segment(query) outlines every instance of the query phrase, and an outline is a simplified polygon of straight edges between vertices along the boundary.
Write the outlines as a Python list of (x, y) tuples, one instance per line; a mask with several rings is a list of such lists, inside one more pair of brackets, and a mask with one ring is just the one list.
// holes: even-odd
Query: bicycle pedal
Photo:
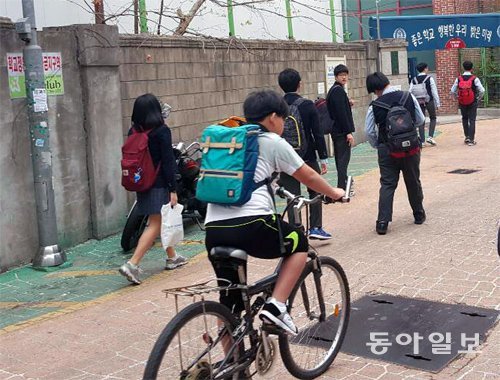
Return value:
[(275, 326), (277, 325), (267, 323), (263, 323), (262, 326), (262, 330), (267, 332), (268, 334), (279, 335), (286, 335), (286, 331), (278, 326)]

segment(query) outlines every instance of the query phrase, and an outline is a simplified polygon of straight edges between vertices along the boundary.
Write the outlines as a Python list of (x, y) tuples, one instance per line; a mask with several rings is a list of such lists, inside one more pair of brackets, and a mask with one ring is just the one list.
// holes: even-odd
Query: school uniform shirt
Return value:
[[(476, 101), (480, 101), (483, 97), (484, 96), (485, 90), (479, 78), (476, 75), (476, 77), (473, 83), (474, 83), (475, 88), (476, 92)], [(450, 91), (450, 95), (457, 97), (458, 93), (458, 78), (456, 78), (454, 83)], [(472, 72), (468, 71), (464, 71), (462, 75), (466, 80), (471, 76), (473, 75)]]
[[(368, 109), (365, 121), (365, 133), (371, 146), (377, 148), (379, 144), (378, 137), (378, 129), (376, 125), (373, 110), (373, 106), (370, 105)], [(411, 94), (410, 95), (414, 102), (415, 110), (415, 127), (419, 126), (425, 122), (425, 118), (423, 114), (420, 106), (416, 98)], [(392, 86), (389, 86), (384, 89), (382, 96), (383, 95), (394, 92), (399, 90)]]
[[(440, 107), (440, 99), (439, 97), (437, 88), (436, 83), (433, 77), (425, 73), (419, 73), (416, 78), (418, 83), (422, 83), (428, 75), (430, 78), (426, 82), (426, 86), (427, 92), (430, 98), (429, 102), (430, 101), (434, 100), (436, 107)], [(409, 91), (411, 92), (412, 89), (414, 85), (413, 80), (410, 83)]]
[[(271, 177), (276, 172), (283, 172), (289, 175), (293, 175), (305, 163), (302, 159), (295, 151), (292, 146), (282, 138), (276, 134), (271, 132), (264, 132), (258, 137), (259, 145), (259, 155), (254, 177), (254, 182), (259, 182)], [(265, 184), (254, 191), (249, 201), (243, 205), (239, 206), (221, 205), (209, 203), (205, 220), (205, 224), (216, 221), (224, 220), (242, 217), (275, 214), (273, 201)]]

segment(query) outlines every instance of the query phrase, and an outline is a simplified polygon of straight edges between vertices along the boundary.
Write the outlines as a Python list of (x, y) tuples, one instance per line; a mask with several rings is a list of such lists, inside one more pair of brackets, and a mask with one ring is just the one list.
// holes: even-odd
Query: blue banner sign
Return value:
[[(490, 14), (469, 14), (402, 16), (380, 17), (380, 38), (399, 38), (406, 39), (408, 43), (408, 51), (414, 51), (457, 48), (488, 47), (500, 46), (500, 14), (488, 13)], [(372, 39), (377, 39), (377, 21), (375, 17), (370, 17), (369, 23), (370, 29), (370, 35)]]

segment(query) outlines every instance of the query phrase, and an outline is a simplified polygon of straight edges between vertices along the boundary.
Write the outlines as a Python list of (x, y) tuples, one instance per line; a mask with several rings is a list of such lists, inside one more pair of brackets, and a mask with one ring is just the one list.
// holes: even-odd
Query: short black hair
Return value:
[(278, 77), (278, 83), (282, 90), (286, 93), (293, 92), (297, 91), (298, 87), (301, 80), (301, 76), (297, 70), (291, 68), (287, 68), (280, 73)]
[(287, 104), (283, 97), (271, 90), (263, 90), (261, 91), (253, 92), (248, 95), (243, 105), (244, 115), (248, 123), (256, 123), (260, 122), (273, 112), (284, 118), (289, 115), (289, 109)]
[(464, 70), (470, 71), (473, 67), (473, 63), (472, 62), (467, 60), (468, 61), (464, 61), (462, 65), (463, 65)]
[(374, 73), (367, 76), (366, 81), (366, 86), (368, 93), (372, 93), (378, 90), (382, 90), (390, 83), (388, 78), (381, 72), (374, 72)]
[(424, 62), (420, 62), (422, 63), (417, 64), (416, 69), (419, 73), (423, 72), (427, 67), (428, 69), (428, 64)]
[(162, 109), (160, 103), (158, 99), (155, 95), (149, 93), (140, 96), (136, 99), (134, 103), (133, 110), (131, 118), (133, 127), (137, 127), (144, 130), (148, 130), (164, 125), (164, 120), (162, 114)]
[(334, 68), (334, 76), (337, 76), (342, 73), (346, 73), (349, 74), (349, 71), (346, 65), (340, 64)]

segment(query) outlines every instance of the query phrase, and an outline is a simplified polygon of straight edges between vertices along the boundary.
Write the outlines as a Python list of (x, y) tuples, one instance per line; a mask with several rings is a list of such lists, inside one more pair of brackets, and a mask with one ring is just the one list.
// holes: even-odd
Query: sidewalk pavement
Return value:
[[(441, 125), (436, 147), (423, 149), (421, 170), (428, 221), (422, 226), (414, 225), (403, 184), (396, 193), (393, 220), (386, 236), (378, 236), (374, 231), (378, 194), (378, 173), (375, 152), (364, 143), (354, 149), (350, 170), (356, 177), (356, 195), (351, 204), (324, 206), (325, 230), (333, 232), (335, 238), (327, 242), (314, 242), (320, 254), (334, 256), (345, 268), (350, 284), (352, 301), (373, 292), (414, 297), (436, 301), (500, 309), (500, 267), (496, 249), (496, 224), (500, 216), (500, 133), (498, 120), (478, 121), (477, 130), (478, 146), (472, 147), (464, 146), (460, 124)], [(0, 379), (136, 379), (141, 377), (145, 361), (159, 333), (176, 312), (173, 299), (164, 297), (161, 289), (200, 281), (213, 277), (202, 242), (204, 234), (192, 225), (179, 252), (193, 258), (187, 266), (171, 272), (163, 272), (164, 259), (160, 247), (147, 254), (144, 262), (146, 281), (140, 286), (129, 286), (125, 279), (116, 274), (116, 268), (129, 256), (120, 252), (118, 235), (99, 242), (88, 242), (68, 251), (72, 266), (57, 271), (39, 272), (27, 267), (0, 274), (0, 312), (2, 327), (0, 331)], [(477, 353), (460, 357), (437, 375), (387, 363), (344, 354), (340, 354), (323, 379), (400, 379), (407, 378), (430, 379), (500, 379), (500, 328), (497, 324)], [(251, 281), (271, 271), (273, 264), (251, 259), (249, 267)], [(272, 377), (290, 378), (277, 357)], [(460, 168), (480, 170), (470, 175), (448, 174), (451, 170)], [(336, 180), (329, 174), (331, 184)]]

